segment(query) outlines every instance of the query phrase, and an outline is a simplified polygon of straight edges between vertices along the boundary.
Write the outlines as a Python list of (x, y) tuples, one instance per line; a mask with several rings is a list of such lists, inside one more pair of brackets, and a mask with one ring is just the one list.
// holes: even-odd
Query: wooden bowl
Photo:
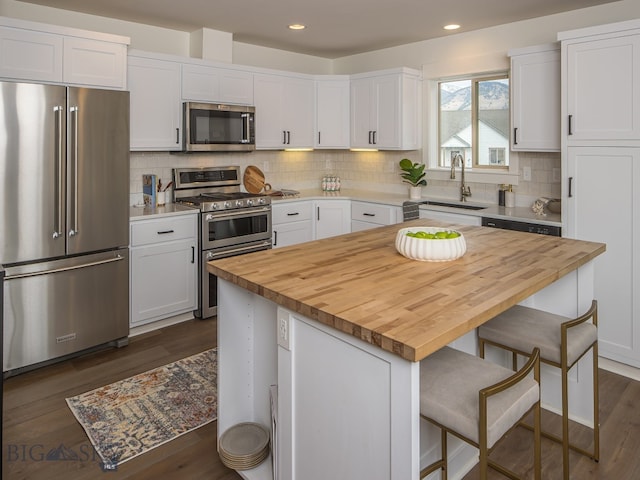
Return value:
[[(426, 227), (409, 227), (400, 229), (397, 233), (395, 245), (398, 252), (407, 258), (414, 260), (436, 262), (451, 261), (462, 257), (466, 251), (466, 243), (463, 235), (459, 232), (438, 227)], [(407, 232), (419, 232), (421, 231), (434, 234), (442, 231), (459, 233), (459, 236), (455, 238), (437, 239), (431, 239), (419, 238), (407, 236)]]

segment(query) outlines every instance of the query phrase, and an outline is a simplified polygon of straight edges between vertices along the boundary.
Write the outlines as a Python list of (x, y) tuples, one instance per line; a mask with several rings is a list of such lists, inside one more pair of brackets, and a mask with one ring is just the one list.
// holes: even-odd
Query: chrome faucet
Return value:
[(455, 169), (456, 163), (460, 163), (461, 169), (461, 176), (460, 197), (460, 201), (466, 202), (466, 197), (471, 196), (471, 192), (470, 187), (465, 185), (465, 162), (463, 157), (459, 152), (451, 159), (451, 173), (450, 178), (455, 180)]

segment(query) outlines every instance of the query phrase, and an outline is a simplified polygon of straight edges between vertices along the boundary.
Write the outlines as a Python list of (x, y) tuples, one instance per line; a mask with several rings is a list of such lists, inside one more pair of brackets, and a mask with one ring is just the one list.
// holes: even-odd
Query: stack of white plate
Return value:
[(269, 455), (269, 431), (260, 424), (249, 422), (234, 425), (228, 429), (220, 436), (219, 443), (219, 455), (221, 460), (224, 465), (235, 470), (246, 470), (254, 468), (260, 464)]

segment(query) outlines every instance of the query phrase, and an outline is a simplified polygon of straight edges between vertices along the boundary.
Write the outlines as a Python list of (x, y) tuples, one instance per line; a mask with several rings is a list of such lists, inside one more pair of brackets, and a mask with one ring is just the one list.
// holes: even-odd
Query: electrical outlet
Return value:
[(289, 319), (286, 317), (279, 317), (278, 320), (278, 345), (288, 350), (290, 349), (289, 342)]
[(524, 167), (523, 168), (523, 180), (526, 181), (531, 181), (531, 167), (527, 166), (526, 166)]

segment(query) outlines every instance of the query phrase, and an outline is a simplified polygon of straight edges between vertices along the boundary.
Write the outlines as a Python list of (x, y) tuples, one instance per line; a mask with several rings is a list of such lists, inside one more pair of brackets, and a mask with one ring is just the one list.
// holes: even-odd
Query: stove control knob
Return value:
[(217, 210), (218, 208), (218, 204), (214, 202), (215, 203), (212, 203), (211, 207), (213, 210)]
[(235, 205), (237, 207), (242, 207), (243, 205), (243, 201), (241, 200), (236, 200)]
[(253, 206), (254, 203), (252, 199), (247, 199), (246, 203), (248, 207), (249, 206)]
[(231, 206), (230, 202), (226, 201), (224, 203), (224, 208), (230, 208)]
[(263, 198), (259, 198), (258, 200), (258, 204), (263, 204), (265, 203), (265, 199)]

